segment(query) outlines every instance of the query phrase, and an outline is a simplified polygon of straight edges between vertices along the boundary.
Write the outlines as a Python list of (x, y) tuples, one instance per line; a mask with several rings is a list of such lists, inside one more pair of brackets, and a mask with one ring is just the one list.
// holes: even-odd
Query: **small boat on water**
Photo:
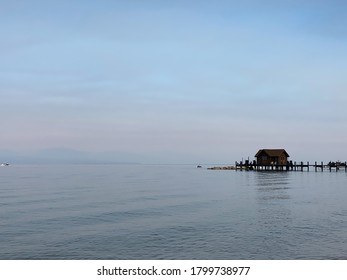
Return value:
[(7, 163), (1, 163), (0, 166), (9, 166), (11, 164)]

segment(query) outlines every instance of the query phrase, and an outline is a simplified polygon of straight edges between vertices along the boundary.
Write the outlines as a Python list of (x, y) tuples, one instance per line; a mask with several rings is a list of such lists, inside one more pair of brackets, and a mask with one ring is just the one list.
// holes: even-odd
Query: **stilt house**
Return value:
[(289, 154), (283, 149), (260, 149), (255, 156), (257, 160), (257, 164), (260, 165), (286, 165), (288, 161)]

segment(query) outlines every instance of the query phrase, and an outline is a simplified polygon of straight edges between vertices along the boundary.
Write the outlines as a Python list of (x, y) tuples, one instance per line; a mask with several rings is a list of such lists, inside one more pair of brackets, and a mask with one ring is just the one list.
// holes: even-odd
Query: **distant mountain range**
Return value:
[(138, 163), (141, 158), (139, 155), (132, 154), (119, 152), (102, 152), (98, 153), (81, 151), (77, 150), (60, 148), (54, 149), (45, 149), (33, 152), (19, 152), (8, 150), (0, 150), (0, 161), (5, 162), (21, 164), (94, 164), (99, 164), (103, 163), (107, 164), (116, 163)]

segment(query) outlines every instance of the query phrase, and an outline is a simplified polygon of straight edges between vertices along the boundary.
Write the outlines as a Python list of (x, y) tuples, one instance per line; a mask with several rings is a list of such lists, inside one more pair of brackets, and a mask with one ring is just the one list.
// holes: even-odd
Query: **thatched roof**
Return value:
[(288, 158), (289, 156), (289, 154), (283, 149), (263, 149), (259, 150), (255, 156), (256, 157), (258, 157), (260, 154), (265, 153), (267, 156), (272, 157), (278, 157), (282, 155), (284, 153)]

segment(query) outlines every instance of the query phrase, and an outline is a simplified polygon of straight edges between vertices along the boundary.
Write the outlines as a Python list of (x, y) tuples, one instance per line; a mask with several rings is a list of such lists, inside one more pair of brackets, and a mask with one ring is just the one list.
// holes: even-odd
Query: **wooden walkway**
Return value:
[(347, 173), (347, 166), (346, 162), (342, 163), (329, 164), (325, 164), (322, 162), (319, 164), (316, 162), (313, 164), (301, 162), (297, 163), (298, 162), (289, 163), (285, 165), (274, 164), (266, 165), (260, 165), (260, 164), (245, 162), (246, 163), (240, 162), (235, 162), (235, 170), (243, 170), (266, 171), (307, 171), (314, 170), (314, 172), (327, 170), (332, 171), (336, 171), (343, 170)]

